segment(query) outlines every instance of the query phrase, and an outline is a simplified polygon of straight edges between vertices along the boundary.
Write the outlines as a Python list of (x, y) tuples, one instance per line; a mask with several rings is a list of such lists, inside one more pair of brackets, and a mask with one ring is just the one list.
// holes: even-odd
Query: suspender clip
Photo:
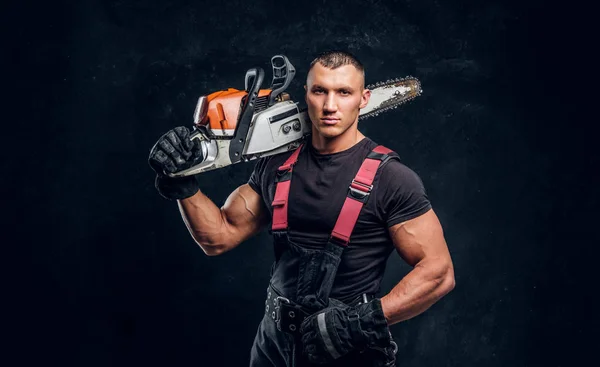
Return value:
[(349, 187), (349, 196), (365, 204), (372, 190), (373, 185), (367, 185), (359, 182), (353, 179), (352, 183)]

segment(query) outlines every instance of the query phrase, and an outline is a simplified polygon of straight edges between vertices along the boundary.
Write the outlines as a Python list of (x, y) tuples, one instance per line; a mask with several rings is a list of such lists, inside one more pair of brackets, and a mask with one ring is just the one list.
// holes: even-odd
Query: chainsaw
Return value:
[[(283, 153), (297, 148), (311, 131), (311, 123), (306, 109), (298, 106), (285, 91), (295, 76), (296, 70), (285, 55), (276, 55), (271, 58), (272, 74), (271, 86), (267, 89), (261, 89), (265, 76), (262, 68), (251, 68), (245, 74), (245, 90), (230, 88), (199, 97), (193, 116), (194, 128), (189, 139), (199, 139), (202, 155), (200, 162), (195, 162), (190, 168), (168, 175), (172, 177), (190, 176), (241, 162), (245, 162), (262, 157)], [(360, 111), (359, 120), (374, 116), (398, 106), (419, 96), (422, 92), (419, 80), (411, 76), (377, 83), (366, 87), (372, 91), (368, 105)]]

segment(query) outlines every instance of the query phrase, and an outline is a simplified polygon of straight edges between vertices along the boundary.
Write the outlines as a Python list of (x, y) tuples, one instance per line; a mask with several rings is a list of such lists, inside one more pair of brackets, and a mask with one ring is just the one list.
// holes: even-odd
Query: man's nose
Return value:
[(323, 108), (325, 111), (334, 112), (337, 110), (337, 105), (334, 94), (330, 93), (331, 94), (328, 94), (326, 99), (325, 99)]

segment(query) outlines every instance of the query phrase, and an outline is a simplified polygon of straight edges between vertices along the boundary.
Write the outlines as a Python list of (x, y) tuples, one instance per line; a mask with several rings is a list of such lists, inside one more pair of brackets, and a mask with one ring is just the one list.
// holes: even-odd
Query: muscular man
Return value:
[[(198, 147), (189, 140), (189, 131), (181, 126), (163, 135), (151, 151), (149, 162), (157, 173), (156, 186), (163, 197), (177, 200), (182, 217), (193, 238), (208, 256), (219, 255), (236, 247), (269, 224), (274, 238), (275, 257), (265, 303), (265, 314), (258, 328), (250, 358), (250, 366), (389, 366), (395, 364), (396, 347), (389, 331), (390, 325), (409, 319), (425, 311), (454, 287), (453, 266), (440, 223), (432, 208), (418, 175), (400, 162), (395, 153), (364, 136), (357, 128), (359, 110), (367, 105), (371, 92), (364, 87), (364, 68), (354, 56), (345, 52), (328, 52), (315, 59), (310, 67), (305, 86), (309, 117), (312, 123), (312, 134), (297, 151), (263, 158), (258, 161), (248, 183), (236, 188), (220, 209), (201, 192), (195, 177), (171, 178), (164, 174), (187, 168), (199, 152)], [(377, 298), (387, 259), (394, 249), (413, 269), (386, 295)]]

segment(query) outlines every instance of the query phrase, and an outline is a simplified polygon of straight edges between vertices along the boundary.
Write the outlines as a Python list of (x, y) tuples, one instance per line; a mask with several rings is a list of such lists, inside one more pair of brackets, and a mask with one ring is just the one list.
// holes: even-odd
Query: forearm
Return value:
[(397, 323), (414, 317), (422, 313), (454, 288), (455, 281), (453, 268), (450, 261), (431, 260), (429, 261), (424, 260), (419, 263), (385, 296), (381, 300), (383, 312), (389, 325)]
[(210, 198), (199, 191), (194, 195), (185, 199), (177, 201), (182, 218), (191, 235), (197, 243), (208, 256), (217, 255), (225, 251), (227, 247), (227, 223), (221, 209), (214, 204)]

